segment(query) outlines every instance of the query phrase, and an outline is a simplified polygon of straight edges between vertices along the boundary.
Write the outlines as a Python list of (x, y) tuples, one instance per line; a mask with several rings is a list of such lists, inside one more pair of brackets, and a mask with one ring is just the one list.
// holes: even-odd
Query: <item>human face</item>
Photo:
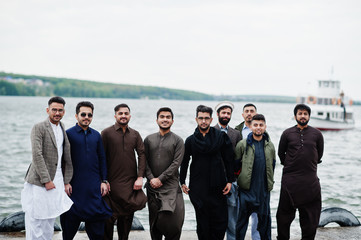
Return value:
[(65, 113), (64, 105), (60, 103), (52, 102), (46, 110), (48, 115), (49, 115), (49, 119), (51, 123), (58, 125), (58, 124), (64, 115)]
[(252, 118), (257, 112), (255, 108), (256, 107), (250, 106), (246, 107), (245, 107), (243, 111), (242, 115), (245, 121), (250, 123), (252, 119)]
[(209, 131), (208, 130), (213, 119), (211, 118), (210, 113), (204, 112), (198, 112), (198, 114), (196, 119), (199, 129), (203, 132)]
[(260, 137), (263, 135), (266, 129), (266, 125), (264, 121), (262, 120), (253, 120), (251, 123), (251, 129), (253, 133), (253, 136)]
[(217, 113), (219, 123), (222, 125), (227, 126), (231, 119), (232, 112), (231, 108), (227, 108), (229, 107), (225, 108), (224, 108)]
[(158, 116), (157, 120), (156, 121), (158, 125), (161, 130), (165, 131), (169, 130), (172, 125), (174, 121), (170, 112), (165, 111), (161, 111)]
[(119, 124), (124, 126), (128, 125), (129, 122), (131, 117), (129, 109), (126, 107), (122, 107), (124, 108), (119, 108), (119, 109), (115, 114), (115, 116), (114, 116), (116, 120)]
[(299, 110), (301, 109), (297, 110), (297, 115), (296, 113), (295, 120), (297, 121), (298, 125), (302, 127), (307, 126), (307, 125), (309, 121), (310, 117), (307, 111), (308, 110)]
[(78, 122), (78, 124), (82, 129), (86, 130), (89, 126), (92, 121), (93, 116), (93, 112), (91, 108), (89, 107), (87, 107), (83, 106), (85, 107), (80, 107), (79, 112), (79, 113), (75, 115), (76, 118)]

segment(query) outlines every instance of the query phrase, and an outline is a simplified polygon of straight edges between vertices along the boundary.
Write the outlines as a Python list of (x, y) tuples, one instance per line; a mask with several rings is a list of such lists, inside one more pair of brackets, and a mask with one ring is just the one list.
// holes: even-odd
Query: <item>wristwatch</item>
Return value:
[(108, 184), (109, 182), (107, 180), (103, 180), (102, 183)]

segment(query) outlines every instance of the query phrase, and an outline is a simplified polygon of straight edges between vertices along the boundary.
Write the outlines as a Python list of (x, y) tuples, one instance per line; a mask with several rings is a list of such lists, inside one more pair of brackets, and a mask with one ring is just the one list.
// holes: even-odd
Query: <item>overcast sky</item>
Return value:
[(199, 91), (214, 94), (264, 94), (294, 96), (315, 86), (316, 80), (333, 78), (342, 81), (341, 85), (346, 94), (360, 100), (361, 80), (361, 0), (297, 0), (266, 1), (261, 0), (213, 1), (181, 0), (148, 1), (140, 0), (130, 1), (67, 0), (56, 1), (42, 0), (0, 0), (0, 71), (129, 84), (157, 86)]

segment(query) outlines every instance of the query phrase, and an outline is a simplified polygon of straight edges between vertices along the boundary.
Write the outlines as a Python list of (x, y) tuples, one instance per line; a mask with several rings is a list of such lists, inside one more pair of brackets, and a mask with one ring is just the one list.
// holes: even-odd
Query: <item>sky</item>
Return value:
[(104, 82), (166, 87), (198, 91), (211, 94), (244, 95), (252, 94), (293, 96), (314, 90), (318, 79), (329, 79), (340, 80), (343, 91), (354, 99), (360, 100), (361, 80), (361, 0), (304, 0), (300, 1), (288, 0), (217, 1), (211, 0), (154, 1), (138, 0), (134, 1), (110, 0), (63, 0), (59, 1), (39, 0), (0, 0), (0, 71), (47, 76), (72, 78)]

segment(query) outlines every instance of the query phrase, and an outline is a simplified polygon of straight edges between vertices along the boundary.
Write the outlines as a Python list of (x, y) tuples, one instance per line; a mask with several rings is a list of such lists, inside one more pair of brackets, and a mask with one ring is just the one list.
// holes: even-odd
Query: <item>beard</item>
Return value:
[(221, 125), (228, 125), (229, 121), (230, 123), (230, 118), (220, 118), (219, 116), (218, 120)]
[(87, 127), (91, 124), (90, 123), (86, 124), (84, 124), (80, 122), (78, 122), (78, 125), (83, 128), (86, 127)]
[(256, 136), (258, 136), (258, 137), (263, 135), (263, 133), (252, 133)]
[(299, 121), (301, 120), (296, 120), (299, 125), (302, 126), (306, 126), (307, 125), (309, 121), (308, 120), (303, 122)]
[(206, 131), (210, 128), (209, 124), (207, 127), (203, 127), (199, 126), (199, 128), (200, 130), (205, 132)]
[(169, 127), (163, 127), (159, 126), (160, 129), (164, 131), (166, 131), (170, 129), (170, 125)]
[(120, 125), (124, 126), (128, 125), (129, 121), (128, 119), (126, 122), (122, 122), (121, 120), (117, 120), (117, 121)]

